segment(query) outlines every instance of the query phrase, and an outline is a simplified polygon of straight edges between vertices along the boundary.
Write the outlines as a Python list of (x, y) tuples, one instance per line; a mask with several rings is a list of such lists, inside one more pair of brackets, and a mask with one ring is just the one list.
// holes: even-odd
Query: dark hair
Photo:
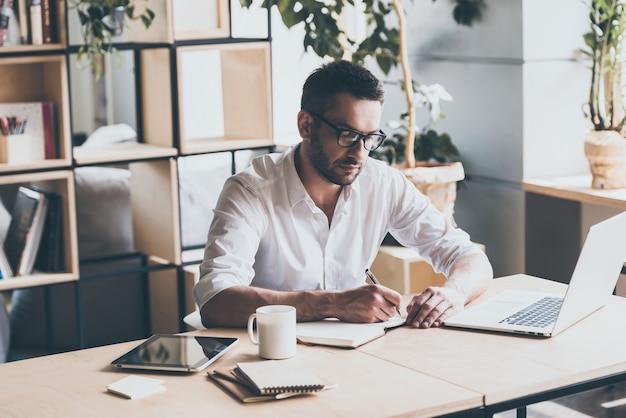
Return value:
[(362, 99), (383, 102), (385, 93), (381, 82), (371, 72), (361, 65), (343, 60), (339, 60), (324, 64), (312, 72), (304, 82), (301, 100), (301, 109), (316, 111), (322, 113), (332, 106), (337, 95), (343, 93), (347, 93), (358, 99)]

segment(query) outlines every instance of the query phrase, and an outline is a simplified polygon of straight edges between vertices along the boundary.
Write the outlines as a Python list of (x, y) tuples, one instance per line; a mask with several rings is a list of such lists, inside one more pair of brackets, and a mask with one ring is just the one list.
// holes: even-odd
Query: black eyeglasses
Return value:
[(320, 120), (337, 131), (337, 143), (340, 147), (347, 148), (353, 147), (356, 144), (363, 140), (364, 148), (369, 151), (375, 150), (383, 143), (386, 138), (386, 134), (381, 130), (376, 133), (369, 133), (367, 134), (359, 132), (355, 130), (344, 128), (340, 128), (331, 123), (318, 113), (308, 110), (306, 111), (312, 115), (312, 116)]

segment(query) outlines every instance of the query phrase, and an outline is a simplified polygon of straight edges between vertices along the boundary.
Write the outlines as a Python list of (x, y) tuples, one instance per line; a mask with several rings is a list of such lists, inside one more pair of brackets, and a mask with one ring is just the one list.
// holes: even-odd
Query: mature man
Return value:
[(373, 261), (383, 239), (388, 232), (403, 245), (413, 248), (447, 278), (442, 287), (430, 287), (412, 299), (407, 308), (407, 324), (423, 328), (440, 325), (445, 318), (462, 310), (465, 304), (483, 292), (494, 275), (486, 255), (471, 243), (467, 234), (454, 226), (399, 171), (367, 156), (383, 142), (385, 135), (380, 129), (384, 92), (380, 81), (362, 66), (345, 61), (336, 61), (322, 66), (309, 75), (304, 84), (297, 124), (302, 141), (281, 154), (269, 154), (256, 158), (249, 168), (227, 180), (216, 206), (200, 271), (200, 280), (193, 291), (205, 326), (244, 326), (249, 315), (259, 306), (270, 304), (288, 304), (296, 307), (298, 322), (334, 317), (351, 322), (375, 322), (388, 320), (400, 306), (401, 296), (395, 291), (380, 285), (365, 284), (365, 271)]

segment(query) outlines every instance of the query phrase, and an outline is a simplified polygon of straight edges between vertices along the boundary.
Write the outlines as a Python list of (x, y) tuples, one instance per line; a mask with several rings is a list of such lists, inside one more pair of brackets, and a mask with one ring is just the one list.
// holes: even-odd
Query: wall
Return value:
[[(577, 51), (582, 45), (582, 34), (588, 30), (586, 5), (582, 2), (566, 0), (487, 0), (482, 21), (469, 28), (456, 25), (452, 18), (452, 1), (417, 0), (405, 3), (409, 28), (410, 60), (415, 79), (424, 83), (440, 83), (453, 95), (454, 101), (443, 105), (447, 117), (436, 125), (438, 130), (449, 133), (459, 148), (468, 178), (458, 196), (455, 219), (478, 242), (485, 244), (497, 276), (525, 272), (525, 197), (520, 185), (523, 179), (541, 177), (587, 173), (587, 165), (583, 152), (583, 132), (589, 127), (580, 109), (586, 98), (590, 75), (584, 63), (577, 60)], [(286, 115), (295, 120), (290, 111), (279, 112), (284, 103), (294, 103), (301, 89), (303, 60), (299, 57), (293, 58), (293, 51), (301, 52), (300, 39), (294, 30), (285, 35), (275, 24), (273, 49), (274, 65), (274, 81), (283, 87), (273, 100), (278, 119)], [(388, 94), (383, 116), (383, 125), (404, 111), (402, 93), (391, 83), (399, 78), (399, 73), (388, 76)], [(277, 132), (281, 131), (283, 120), (277, 120)], [(284, 64), (283, 56), (289, 57), (291, 64)]]
[(459, 146), (469, 179), (465, 190), (460, 191), (456, 219), (477, 241), (485, 244), (497, 276), (525, 272), (525, 196), (521, 189), (522, 179), (529, 178), (586, 173), (587, 168), (583, 152), (583, 132), (589, 128), (580, 108), (586, 99), (589, 74), (584, 64), (576, 60), (578, 50), (582, 45), (582, 34), (587, 31), (587, 9), (584, 3), (565, 0), (507, 0), (488, 2), (482, 21), (470, 28), (457, 26), (450, 20), (451, 2), (415, 2), (409, 13), (411, 25), (411, 61), (420, 79), (425, 82), (441, 82), (456, 99), (446, 107), (448, 118), (439, 125), (440, 130), (448, 131)]

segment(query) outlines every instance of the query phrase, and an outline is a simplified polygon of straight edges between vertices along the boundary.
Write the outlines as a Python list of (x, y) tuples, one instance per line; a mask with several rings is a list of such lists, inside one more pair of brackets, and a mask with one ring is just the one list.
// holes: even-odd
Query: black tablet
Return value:
[(238, 342), (238, 338), (165, 334), (156, 334), (120, 357), (111, 362), (114, 367), (125, 368), (171, 371), (193, 372), (200, 371), (222, 356)]

